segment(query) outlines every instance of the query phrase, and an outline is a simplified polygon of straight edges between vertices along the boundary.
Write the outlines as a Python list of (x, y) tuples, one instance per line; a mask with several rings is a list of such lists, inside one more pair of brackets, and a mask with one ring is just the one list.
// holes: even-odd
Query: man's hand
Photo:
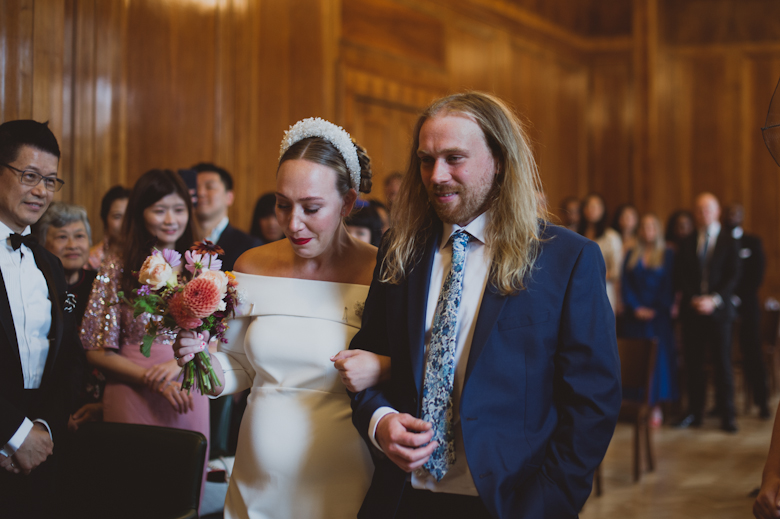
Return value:
[(701, 296), (696, 296), (691, 299), (691, 304), (696, 311), (701, 315), (711, 315), (716, 308), (715, 302), (712, 296), (706, 295)]
[(780, 497), (778, 493), (780, 490), (780, 478), (774, 477), (769, 478), (765, 477), (753, 507), (753, 514), (758, 519), (775, 519), (780, 518)]
[(31, 471), (45, 461), (53, 452), (53, 443), (45, 426), (39, 423), (34, 423), (33, 427), (20, 447), (13, 456), (4, 459), (0, 462), (0, 466), (10, 472), (18, 473), (20, 472), (26, 475), (30, 475)]
[(411, 472), (425, 464), (439, 443), (430, 441), (433, 435), (432, 424), (416, 418), (408, 414), (391, 413), (383, 417), (377, 425), (375, 436), (377, 441), (386, 455), (398, 466), (406, 472)]

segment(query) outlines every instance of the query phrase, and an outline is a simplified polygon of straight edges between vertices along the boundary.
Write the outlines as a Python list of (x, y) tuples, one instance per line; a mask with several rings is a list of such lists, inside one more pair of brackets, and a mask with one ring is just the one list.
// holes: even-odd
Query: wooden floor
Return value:
[[(638, 484), (632, 481), (632, 429), (629, 425), (619, 424), (602, 466), (603, 495), (599, 497), (592, 495), (579, 516), (583, 519), (645, 519), (682, 519), (697, 518), (718, 519), (751, 518), (753, 499), (747, 495), (760, 484), (761, 474), (768, 450), (773, 421), (758, 420), (755, 410), (753, 416), (738, 416), (739, 433), (727, 434), (718, 429), (719, 419), (708, 419), (701, 429), (678, 430), (666, 427), (655, 430), (656, 470), (652, 473), (644, 473)], [(772, 409), (778, 405), (775, 398)]]

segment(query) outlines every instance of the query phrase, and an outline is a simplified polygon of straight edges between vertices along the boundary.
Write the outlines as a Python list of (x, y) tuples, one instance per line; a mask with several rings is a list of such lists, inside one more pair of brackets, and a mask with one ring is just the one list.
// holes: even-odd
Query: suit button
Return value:
[(490, 471), (479, 475), (479, 478), (482, 479), (493, 474), (492, 471)]
[(477, 417), (466, 417), (466, 421), (473, 421), (477, 420)]

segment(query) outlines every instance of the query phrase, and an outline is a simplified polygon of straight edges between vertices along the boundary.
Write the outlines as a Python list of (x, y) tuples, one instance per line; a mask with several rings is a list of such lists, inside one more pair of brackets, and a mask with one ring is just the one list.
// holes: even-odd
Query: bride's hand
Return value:
[(338, 370), (342, 381), (348, 390), (356, 393), (390, 379), (391, 361), (389, 357), (379, 355), (363, 350), (343, 350), (329, 359), (334, 362), (334, 367)]
[(209, 340), (209, 331), (204, 331), (199, 333), (192, 331), (180, 331), (173, 346), (174, 355), (178, 366), (182, 367), (194, 358), (195, 354), (206, 350)]

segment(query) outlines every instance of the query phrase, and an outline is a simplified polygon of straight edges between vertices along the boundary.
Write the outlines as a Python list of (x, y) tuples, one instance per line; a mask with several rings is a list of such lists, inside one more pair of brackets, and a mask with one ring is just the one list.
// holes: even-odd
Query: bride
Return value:
[[(366, 446), (351, 423), (350, 402), (341, 381), (352, 391), (363, 389), (389, 376), (389, 359), (363, 351), (345, 351), (360, 326), (363, 306), (374, 271), (376, 248), (351, 237), (344, 224), (360, 192), (369, 193), (371, 186), (370, 159), (343, 129), (319, 118), (300, 121), (284, 135), (277, 175), (275, 212), (287, 239), (249, 250), (234, 265), (240, 291), (244, 294), (243, 315), (230, 323), (227, 341), (211, 359), (222, 384), (213, 395), (228, 394), (251, 388), (239, 435), (235, 464), (226, 500), (225, 518), (354, 519), (371, 481), (373, 466)], [(174, 349), (181, 366), (207, 345), (208, 337), (181, 331)]]

